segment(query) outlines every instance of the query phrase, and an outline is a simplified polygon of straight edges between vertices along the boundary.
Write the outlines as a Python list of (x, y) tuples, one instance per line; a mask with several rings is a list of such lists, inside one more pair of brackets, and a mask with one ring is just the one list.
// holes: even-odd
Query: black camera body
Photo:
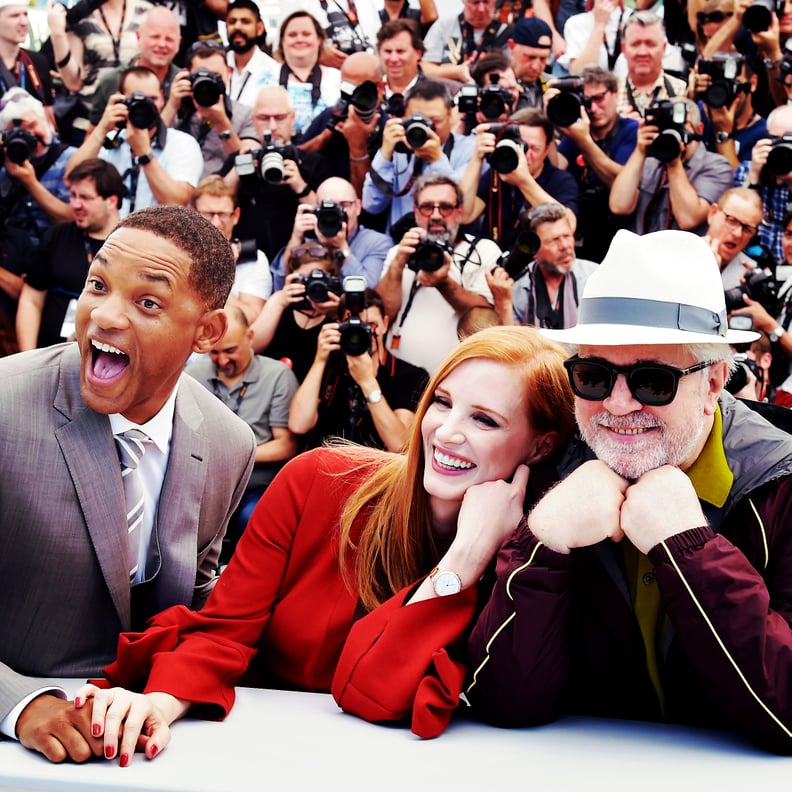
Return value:
[(747, 272), (744, 278), (744, 282), (733, 288), (725, 291), (725, 302), (727, 313), (747, 306), (742, 297), (745, 295), (761, 304), (764, 309), (772, 316), (777, 316), (779, 308), (779, 299), (778, 295), (779, 285), (772, 270), (768, 267), (758, 266)]
[(763, 32), (769, 29), (771, 25), (773, 12), (779, 19), (783, 14), (785, 0), (754, 0), (750, 6), (745, 10), (742, 21), (745, 28), (754, 34)]
[(509, 251), (498, 259), (496, 266), (504, 268), (509, 276), (514, 282), (524, 275), (535, 256), (541, 246), (541, 241), (535, 232), (528, 230), (521, 230), (518, 235), (514, 244)]
[(560, 78), (548, 87), (559, 89), (560, 93), (552, 97), (547, 103), (546, 111), (548, 117), (555, 125), (563, 128), (571, 126), (580, 118), (581, 108), (591, 106), (584, 94), (583, 89), (583, 80), (577, 77)]
[(221, 75), (204, 68), (200, 68), (189, 74), (189, 78), (192, 88), (192, 93), (193, 101), (198, 105), (202, 107), (210, 107), (217, 103), (220, 98), (225, 95), (225, 87)]
[(749, 83), (740, 83), (738, 78), (742, 70), (744, 60), (742, 56), (729, 53), (716, 53), (712, 59), (700, 59), (697, 65), (697, 73), (711, 75), (711, 84), (700, 96), (709, 107), (720, 108), (731, 104), (741, 92), (749, 90)]
[(683, 102), (673, 102), (669, 100), (659, 100), (647, 108), (645, 115), (646, 126), (656, 126), (660, 133), (651, 143), (648, 150), (649, 155), (664, 163), (670, 162), (680, 157), (682, 153), (682, 147), (690, 141), (690, 136), (685, 127), (687, 119), (687, 109)]
[(454, 249), (449, 243), (441, 240), (436, 240), (426, 239), (417, 245), (414, 253), (407, 262), (407, 267), (414, 272), (424, 271), (425, 272), (434, 272), (441, 268), (445, 262), (445, 254), (453, 255)]
[(159, 118), (159, 113), (157, 107), (151, 99), (141, 92), (134, 92), (131, 96), (124, 99), (123, 103), (128, 109), (128, 120), (131, 125), (138, 129), (150, 129), (156, 124)]
[(741, 391), (749, 382), (751, 373), (760, 382), (764, 382), (764, 373), (755, 361), (748, 357), (746, 353), (736, 353), (733, 358), (735, 366), (728, 379), (725, 385), (725, 389), (730, 393), (735, 394)]
[(331, 117), (328, 123), (328, 128), (333, 128), (348, 117), (348, 110), (350, 106), (354, 107), (357, 115), (366, 124), (370, 123), (379, 109), (379, 92), (377, 86), (373, 81), (368, 80), (357, 86), (347, 81), (341, 82), (340, 97), (333, 109)]
[(2, 138), (3, 158), (17, 165), (21, 165), (26, 161), (31, 159), (40, 139), (31, 132), (20, 126), (18, 121), (15, 121), (13, 127), (2, 134)]
[[(424, 145), (429, 139), (429, 133), (435, 129), (433, 122), (423, 114), (419, 113), (415, 113), (401, 121), (403, 128), (404, 126), (406, 142), (411, 149), (417, 149)], [(409, 153), (409, 148), (400, 141), (395, 148), (402, 153)]]
[(350, 312), (351, 316), (339, 324), (340, 342), (341, 349), (346, 355), (355, 356), (363, 355), (371, 350), (373, 335), (372, 327), (360, 318), (360, 314), (365, 308), (365, 300), (366, 280), (361, 276), (348, 276), (343, 279), (343, 291), (345, 306)]
[(516, 169), (519, 163), (519, 150), (526, 151), (526, 146), (520, 135), (519, 124), (490, 124), (487, 131), (496, 135), (496, 142), (494, 150), (485, 156), (485, 159), (493, 170), (499, 173), (511, 173)]
[(342, 285), (340, 279), (320, 269), (314, 269), (307, 275), (299, 276), (295, 281), (305, 286), (305, 293), (306, 299), (310, 299), (313, 303), (320, 303), (327, 302), (329, 293), (340, 295), (342, 291)]
[(236, 155), (235, 166), (239, 177), (256, 175), (266, 183), (277, 184), (283, 181), (285, 176), (284, 161), (288, 159), (301, 163), (298, 149), (293, 144), (274, 141), (270, 132), (264, 132), (264, 145), (260, 148)]
[(511, 93), (505, 88), (498, 84), (499, 76), (491, 73), (489, 85), (479, 88), (474, 84), (462, 85), (457, 95), (457, 104), (460, 114), (476, 114), (479, 110), (487, 120), (494, 120), (506, 113), (510, 113), (513, 109), (514, 99)]
[(779, 177), (787, 176), (792, 170), (792, 134), (786, 134), (782, 136), (771, 137), (771, 149), (768, 155), (764, 168), (773, 175)]
[(341, 205), (331, 200), (323, 200), (318, 206), (311, 210), (317, 219), (317, 229), (324, 237), (328, 238), (335, 237), (341, 231), (343, 224), (347, 222), (347, 214)]

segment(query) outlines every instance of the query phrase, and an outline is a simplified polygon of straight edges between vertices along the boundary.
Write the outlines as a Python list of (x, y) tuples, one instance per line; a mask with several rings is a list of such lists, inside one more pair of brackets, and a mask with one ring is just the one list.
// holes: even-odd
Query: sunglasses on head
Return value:
[(226, 48), (222, 41), (215, 38), (207, 38), (205, 39), (198, 39), (188, 48), (188, 55), (192, 55), (199, 50), (204, 48), (208, 48), (226, 54)]
[(732, 12), (725, 12), (720, 10), (716, 10), (711, 12), (705, 12), (701, 11), (697, 13), (697, 21), (699, 25), (704, 25), (710, 23), (721, 23), (727, 18), (733, 16)]
[(624, 375), (630, 392), (636, 401), (646, 406), (664, 406), (670, 404), (675, 398), (681, 377), (705, 369), (715, 361), (705, 361), (683, 369), (660, 363), (638, 363), (628, 366), (616, 366), (605, 360), (597, 358), (582, 358), (574, 356), (564, 362), (572, 390), (577, 397), (590, 401), (602, 401), (611, 394), (619, 373)]

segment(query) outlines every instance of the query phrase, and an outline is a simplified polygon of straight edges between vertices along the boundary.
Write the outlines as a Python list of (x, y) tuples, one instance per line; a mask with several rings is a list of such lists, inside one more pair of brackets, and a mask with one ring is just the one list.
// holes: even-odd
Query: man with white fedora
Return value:
[(536, 725), (570, 712), (638, 720), (662, 720), (741, 730), (769, 750), (792, 754), (792, 456), (792, 439), (723, 391), (730, 365), (730, 344), (752, 341), (756, 334), (728, 329), (720, 272), (707, 242), (689, 232), (668, 230), (642, 236), (619, 230), (605, 258), (585, 284), (575, 328), (539, 331), (577, 349), (566, 365), (573, 392), (580, 436), (561, 462), (563, 478), (521, 522), (499, 553), (496, 587), (469, 639), (469, 660), (473, 675), (466, 696), (480, 717), (502, 726)]

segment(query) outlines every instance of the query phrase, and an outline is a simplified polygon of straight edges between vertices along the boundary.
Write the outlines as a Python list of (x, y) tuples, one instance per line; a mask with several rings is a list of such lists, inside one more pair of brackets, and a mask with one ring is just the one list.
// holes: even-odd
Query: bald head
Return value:
[(341, 76), (342, 80), (351, 82), (357, 86), (368, 80), (379, 84), (383, 77), (382, 65), (378, 56), (365, 52), (359, 52), (349, 55), (341, 66)]
[(785, 134), (792, 134), (792, 105), (781, 105), (770, 112), (767, 118), (767, 131), (769, 135), (779, 137)]
[(171, 9), (160, 6), (154, 6), (146, 12), (137, 34), (140, 48), (141, 64), (155, 71), (162, 79), (170, 66), (180, 46), (181, 36), (179, 21)]
[(290, 141), (293, 133), (294, 115), (293, 105), (290, 96), (283, 86), (267, 86), (260, 89), (255, 100), (253, 110), (253, 124), (261, 138), (266, 130), (272, 131), (273, 139), (285, 143)]
[(347, 216), (347, 237), (351, 236), (358, 227), (358, 219), (361, 209), (361, 204), (358, 196), (352, 184), (343, 178), (337, 177), (332, 177), (322, 182), (316, 190), (317, 202), (329, 200), (342, 204)]

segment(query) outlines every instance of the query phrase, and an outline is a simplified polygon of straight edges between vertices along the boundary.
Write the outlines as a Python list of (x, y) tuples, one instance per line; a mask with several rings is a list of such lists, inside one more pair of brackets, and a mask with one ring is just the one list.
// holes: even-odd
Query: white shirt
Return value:
[(253, 108), (259, 87), (258, 83), (261, 76), (265, 71), (271, 71), (278, 68), (277, 62), (258, 47), (254, 47), (252, 56), (245, 67), (241, 72), (237, 70), (235, 53), (231, 50), (227, 54), (227, 61), (232, 70), (227, 92), (231, 99)]

